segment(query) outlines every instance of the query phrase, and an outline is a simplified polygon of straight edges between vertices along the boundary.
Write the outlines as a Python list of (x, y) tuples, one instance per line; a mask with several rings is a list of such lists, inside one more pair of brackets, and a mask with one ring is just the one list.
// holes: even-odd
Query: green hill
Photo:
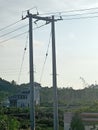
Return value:
[(17, 86), (13, 80), (11, 83), (1, 78), (0, 79), (0, 102), (9, 96), (14, 94), (20, 90), (18, 89), (20, 89), (18, 85)]
[[(58, 88), (58, 102), (60, 107), (66, 106), (66, 107), (70, 106), (70, 107), (83, 105), (85, 106), (86, 104), (89, 105), (93, 104), (94, 102), (98, 102), (98, 85), (92, 85), (87, 88), (86, 88), (79, 90), (75, 90), (72, 88)], [(11, 83), (5, 80), (0, 78), (0, 102), (7, 97), (11, 95), (13, 95), (18, 92), (22, 90), (24, 87), (28, 87), (30, 85), (28, 84), (15, 85), (17, 84), (13, 81)], [(41, 106), (52, 106), (53, 104), (53, 87), (49, 88), (50, 87), (41, 87), (40, 94)]]

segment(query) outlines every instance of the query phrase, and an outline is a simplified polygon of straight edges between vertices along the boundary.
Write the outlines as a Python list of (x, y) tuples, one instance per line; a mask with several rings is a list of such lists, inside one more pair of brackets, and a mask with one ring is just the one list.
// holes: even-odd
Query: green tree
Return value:
[(16, 85), (16, 81), (12, 80), (11, 83), (12, 85)]
[(81, 118), (78, 113), (75, 113), (75, 114), (72, 119), (71, 124), (71, 129), (74, 130), (85, 130), (84, 125), (81, 119)]
[(20, 125), (18, 121), (13, 117), (14, 118), (10, 117), (8, 122), (8, 126), (9, 130), (18, 130)]
[(7, 130), (7, 116), (1, 115), (0, 118), (0, 130)]
[(20, 125), (18, 121), (16, 121), (18, 120), (13, 117), (10, 117), (6, 115), (0, 115), (0, 130), (18, 130)]

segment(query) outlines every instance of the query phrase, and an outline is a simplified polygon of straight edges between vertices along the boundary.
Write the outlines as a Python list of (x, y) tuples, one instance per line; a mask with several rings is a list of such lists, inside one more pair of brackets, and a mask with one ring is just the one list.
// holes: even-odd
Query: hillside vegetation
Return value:
[[(72, 88), (71, 87), (69, 88), (63, 87), (65, 88), (58, 88), (58, 102), (60, 107), (67, 106), (65, 107), (71, 106), (75, 106), (86, 105), (86, 104), (88, 105), (94, 103), (98, 101), (98, 85), (92, 85), (87, 88), (86, 88), (79, 90), (75, 90)], [(29, 84), (26, 84), (18, 85), (14, 82), (16, 81), (9, 82), (0, 78), (0, 102), (4, 100), (11, 95), (13, 95), (18, 92), (24, 89), (24, 88), (29, 86)], [(40, 94), (41, 106), (52, 106), (53, 102), (53, 88), (51, 87), (52, 88), (46, 87), (41, 87)]]
[[(72, 88), (58, 88), (58, 93), (59, 115), (59, 124), (60, 130), (63, 130), (64, 128), (64, 123), (63, 121), (64, 117), (63, 117), (65, 112), (67, 111), (76, 112), (98, 112), (98, 85), (92, 85), (87, 88), (81, 89), (83, 90), (75, 90)], [(53, 87), (49, 88), (50, 87), (41, 87), (40, 92), (40, 105), (35, 107), (36, 128), (36, 130), (52, 130), (53, 128)], [(30, 113), (28, 108), (22, 109), (24, 108), (6, 108), (1, 106), (0, 109), (0, 129), (4, 129), (21, 130), (29, 130), (30, 126), (30, 117), (29, 113)], [(14, 80), (11, 83), (5, 80), (1, 79), (0, 80), (0, 102), (4, 101), (5, 99), (11, 95), (13, 95), (18, 92), (29, 86), (29, 84), (27, 84), (17, 85)]]

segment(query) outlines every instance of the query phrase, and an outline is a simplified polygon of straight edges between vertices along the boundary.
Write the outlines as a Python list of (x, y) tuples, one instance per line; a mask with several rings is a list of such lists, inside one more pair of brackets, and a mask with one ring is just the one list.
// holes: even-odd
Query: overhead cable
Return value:
[(58, 16), (66, 17), (79, 16), (83, 15), (86, 16), (86, 15), (91, 16), (89, 15), (93, 16), (94, 14), (98, 14), (98, 10), (97, 12), (93, 12), (85, 13), (71, 14), (69, 16), (68, 14), (64, 15), (65, 14), (61, 15), (62, 14), (58, 15), (54, 15), (57, 16), (60, 17)]
[(63, 13), (67, 13), (80, 12), (86, 11), (97, 10), (98, 8), (98, 7), (93, 7), (95, 8), (91, 8), (79, 9), (73, 10), (75, 9), (64, 11), (59, 11), (55, 12), (43, 13), (39, 15), (53, 15)]
[(19, 30), (24, 28), (28, 26), (28, 24), (25, 25), (20, 27), (14, 30), (4, 34), (0, 35), (0, 38), (10, 34)]
[[(21, 36), (27, 33), (28, 33), (28, 31), (24, 31), (26, 32), (21, 33), (9, 38), (2, 41), (0, 43), (1, 44), (8, 41)], [(38, 29), (48, 24), (43, 24), (39, 26), (32, 29), (34, 30)]]
[(23, 20), (19, 20), (15, 22), (4, 27), (0, 29), (0, 31), (2, 31), (18, 23)]
[(87, 19), (98, 18), (98, 14), (97, 16), (88, 16), (82, 17), (78, 17), (66, 18), (67, 17), (61, 19), (64, 20), (69, 20), (82, 19)]
[(0, 43), (1, 44), (8, 41), (20, 36), (21, 36), (28, 32), (29, 31), (25, 31), (25, 32), (18, 34), (12, 37), (2, 41)]

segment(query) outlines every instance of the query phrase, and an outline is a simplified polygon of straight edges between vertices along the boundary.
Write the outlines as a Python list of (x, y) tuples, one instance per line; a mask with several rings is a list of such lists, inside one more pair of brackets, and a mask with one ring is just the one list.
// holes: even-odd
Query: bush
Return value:
[(18, 120), (13, 117), (9, 117), (5, 115), (0, 115), (0, 130), (18, 130), (20, 124), (18, 123), (20, 122), (16, 121)]
[(71, 129), (74, 130), (85, 130), (83, 123), (81, 119), (81, 118), (77, 112), (73, 117), (71, 123)]

